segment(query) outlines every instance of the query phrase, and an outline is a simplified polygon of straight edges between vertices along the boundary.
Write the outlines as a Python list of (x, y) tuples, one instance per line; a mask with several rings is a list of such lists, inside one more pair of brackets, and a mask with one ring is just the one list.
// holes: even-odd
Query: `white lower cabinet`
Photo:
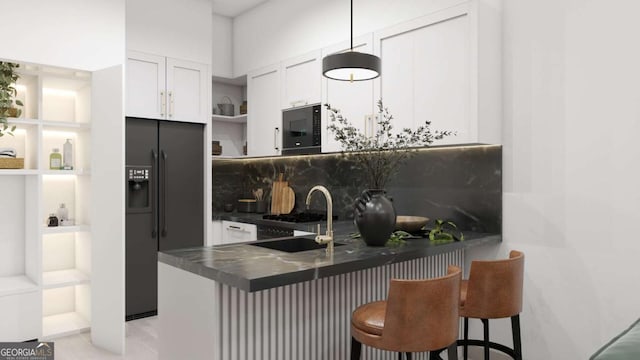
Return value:
[(219, 245), (222, 244), (222, 221), (220, 220), (215, 220), (213, 221), (212, 222), (212, 227), (211, 231), (208, 236), (206, 241), (205, 246)]
[(7, 296), (0, 296), (0, 319), (3, 319), (0, 323), (0, 340), (7, 342), (21, 342), (27, 340), (32, 340), (40, 337), (42, 314), (41, 291), (33, 291), (31, 292)]
[(253, 224), (242, 223), (238, 222), (226, 221), (222, 221), (222, 243), (227, 244), (244, 242), (253, 241), (257, 240), (257, 226)]

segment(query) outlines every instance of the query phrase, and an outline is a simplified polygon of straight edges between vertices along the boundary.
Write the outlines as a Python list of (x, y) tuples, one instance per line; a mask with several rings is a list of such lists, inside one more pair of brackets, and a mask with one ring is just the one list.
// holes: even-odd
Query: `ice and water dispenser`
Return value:
[(127, 182), (127, 193), (126, 191), (127, 212), (131, 212), (142, 213), (151, 212), (152, 201), (151, 170), (151, 166), (126, 166)]

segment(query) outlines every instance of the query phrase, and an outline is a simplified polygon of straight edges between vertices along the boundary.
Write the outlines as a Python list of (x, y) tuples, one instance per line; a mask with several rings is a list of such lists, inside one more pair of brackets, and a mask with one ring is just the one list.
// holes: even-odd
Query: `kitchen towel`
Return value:
[(16, 150), (13, 148), (0, 148), (0, 157), (5, 157), (15, 158), (16, 156)]

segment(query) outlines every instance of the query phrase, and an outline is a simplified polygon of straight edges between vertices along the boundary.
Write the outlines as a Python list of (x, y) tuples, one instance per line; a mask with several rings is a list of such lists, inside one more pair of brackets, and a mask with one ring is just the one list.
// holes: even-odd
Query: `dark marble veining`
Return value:
[[(502, 148), (498, 145), (469, 145), (449, 147), (433, 147), (420, 150), (402, 166), (387, 188), (388, 195), (393, 198), (398, 215), (415, 215), (452, 220), (466, 231), (500, 233), (502, 220)], [(334, 211), (342, 221), (353, 219), (353, 201), (366, 187), (366, 182), (357, 166), (349, 156), (338, 153), (334, 154), (237, 159), (214, 159), (213, 164), (213, 212), (221, 212), (225, 203), (235, 203), (238, 198), (251, 196), (251, 189), (263, 188), (267, 193), (279, 173), (283, 173), (296, 194), (296, 210), (303, 210), (305, 197), (311, 187), (318, 184), (326, 186), (332, 192)], [(313, 209), (324, 209), (324, 201), (321, 196), (314, 196), (312, 203)]]
[(252, 292), (361, 270), (448, 252), (467, 247), (494, 244), (501, 242), (501, 235), (495, 234), (465, 233), (466, 241), (443, 244), (433, 244), (427, 239), (411, 239), (396, 247), (368, 247), (362, 240), (349, 238), (349, 228), (345, 226), (336, 236), (336, 241), (346, 245), (335, 247), (333, 256), (328, 256), (323, 249), (294, 253), (290, 253), (253, 246), (249, 243), (192, 248), (168, 251), (159, 253), (159, 261), (161, 262), (245, 291)]

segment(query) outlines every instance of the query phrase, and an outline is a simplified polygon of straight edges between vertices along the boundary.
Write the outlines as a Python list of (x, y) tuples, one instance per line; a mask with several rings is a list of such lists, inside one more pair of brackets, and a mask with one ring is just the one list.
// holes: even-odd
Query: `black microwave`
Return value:
[(302, 154), (312, 154), (321, 152), (321, 105), (318, 104), (283, 110), (282, 155)]

